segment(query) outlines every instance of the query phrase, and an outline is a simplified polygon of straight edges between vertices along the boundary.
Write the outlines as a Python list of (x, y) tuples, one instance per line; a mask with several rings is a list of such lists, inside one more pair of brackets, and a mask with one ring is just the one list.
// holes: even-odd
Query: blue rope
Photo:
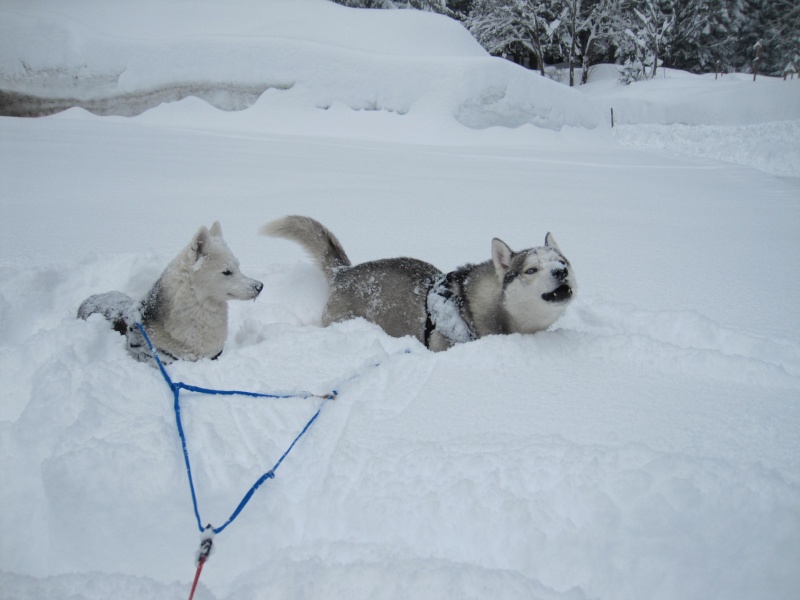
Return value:
[(173, 394), (177, 428), (181, 443), (190, 488), (194, 511), (198, 527), (201, 533), (205, 531), (199, 512), (198, 505), (184, 430), (182, 424), (179, 398), (181, 389), (204, 394), (225, 395), (243, 395), (253, 397), (280, 398), (300, 398), (319, 397), (323, 398), (323, 402), (315, 413), (272, 468), (260, 476), (247, 492), (229, 518), (222, 526), (212, 529), (215, 534), (219, 533), (235, 520), (258, 489), (268, 479), (275, 478), (275, 472), (298, 441), (307, 431), (311, 425), (317, 418), (326, 402), (335, 398), (337, 394), (335, 390), (324, 396), (315, 395), (308, 392), (301, 392), (283, 395), (227, 390), (218, 390), (203, 388), (186, 384), (182, 382), (173, 382), (169, 376), (146, 332), (141, 324), (134, 323), (143, 336), (166, 382)]

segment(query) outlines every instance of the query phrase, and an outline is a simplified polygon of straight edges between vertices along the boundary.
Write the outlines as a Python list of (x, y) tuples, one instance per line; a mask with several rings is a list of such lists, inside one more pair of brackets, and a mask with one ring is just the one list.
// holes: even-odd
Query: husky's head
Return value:
[(209, 230), (205, 226), (201, 226), (184, 253), (181, 270), (190, 275), (192, 288), (198, 300), (202, 302), (211, 301), (221, 303), (232, 299), (247, 300), (258, 296), (263, 287), (262, 283), (246, 276), (239, 270), (239, 262), (229, 249), (223, 238), (220, 223), (216, 221)]
[(576, 289), (576, 283), (574, 273), (569, 262), (561, 252), (552, 235), (548, 232), (544, 246), (514, 252), (500, 239), (495, 238), (492, 243), (492, 258), (496, 273), (503, 290), (503, 301), (513, 332), (530, 333), (546, 329), (562, 315), (566, 307), (572, 299)]

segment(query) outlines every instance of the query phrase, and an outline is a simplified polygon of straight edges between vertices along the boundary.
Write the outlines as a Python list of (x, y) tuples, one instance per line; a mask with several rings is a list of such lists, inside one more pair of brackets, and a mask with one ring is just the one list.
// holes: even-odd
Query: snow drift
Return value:
[[(221, 4), (180, 2), (128, 6), (124, 2), (106, 7), (80, 2), (65, 16), (59, 3), (45, 3), (32, 8), (6, 9), (0, 46), (0, 93), (5, 115), (44, 115), (78, 105), (98, 114), (131, 116), (164, 102), (196, 96), (223, 110), (239, 110), (249, 106), (268, 89), (289, 90), (294, 102), (324, 109), (339, 101), (354, 110), (383, 110), (404, 114), (417, 105), (430, 105), (473, 128), (533, 122), (551, 127), (595, 122), (573, 91), (487, 54), (459, 23), (443, 16), (412, 11), (351, 10), (324, 0), (274, 0), (260, 3), (244, 3), (233, 10)], [(560, 98), (558, 103), (536, 101), (541, 89)]]

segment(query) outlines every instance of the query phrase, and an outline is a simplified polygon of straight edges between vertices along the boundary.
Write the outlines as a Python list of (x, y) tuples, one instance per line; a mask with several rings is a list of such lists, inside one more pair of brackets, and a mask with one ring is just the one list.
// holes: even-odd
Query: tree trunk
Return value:
[(588, 58), (588, 54), (584, 54), (582, 57), (582, 62), (581, 69), (582, 67), (581, 81), (581, 85), (585, 85), (588, 81), (589, 67), (590, 67)]
[(533, 17), (532, 44), (534, 49), (534, 53), (537, 60), (540, 73), (544, 78), (545, 75), (544, 63), (543, 56), (543, 51), (541, 45), (539, 33), (538, 18), (534, 12)]
[(593, 47), (594, 41), (594, 36), (595, 35), (591, 34), (586, 43), (585, 47), (581, 49), (582, 55), (582, 66), (581, 85), (585, 85), (588, 81), (589, 68), (590, 68), (589, 62), (589, 58)]
[(655, 78), (657, 74), (658, 59), (659, 51), (659, 46), (657, 41), (654, 41), (654, 49), (653, 62), (651, 74), (651, 78)]
[(574, 0), (571, 5), (571, 18), (570, 29), (571, 41), (569, 55), (569, 84), (572, 88), (575, 84), (574, 69), (574, 62), (576, 43), (577, 13), (580, 7), (580, 0)]

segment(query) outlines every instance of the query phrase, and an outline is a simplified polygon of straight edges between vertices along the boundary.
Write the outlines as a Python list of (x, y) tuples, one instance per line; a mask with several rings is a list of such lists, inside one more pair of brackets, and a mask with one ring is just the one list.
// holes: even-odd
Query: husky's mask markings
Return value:
[(433, 351), (443, 350), (455, 344), (492, 334), (533, 333), (547, 328), (560, 317), (571, 300), (576, 288), (572, 267), (560, 250), (551, 234), (546, 234), (545, 246), (514, 252), (498, 238), (492, 241), (492, 259), (476, 265), (468, 264), (448, 274), (443, 273), (428, 263), (410, 258), (385, 259), (352, 265), (340, 243), (330, 231), (314, 219), (300, 216), (289, 216), (264, 225), (262, 234), (290, 239), (302, 245), (313, 257), (328, 279), (329, 297), (322, 319), (323, 326), (357, 317), (362, 317), (381, 326), (387, 333), (396, 337), (413, 335)]
[(137, 303), (121, 292), (110, 292), (91, 296), (80, 305), (77, 317), (84, 319), (97, 312), (113, 323), (114, 329), (127, 336), (127, 349), (138, 360), (152, 363), (152, 357), (143, 337), (134, 324), (141, 323), (164, 363), (174, 360), (198, 360), (204, 358), (215, 358), (220, 355), (227, 337), (228, 301), (232, 299), (248, 300), (256, 298), (263, 288), (263, 284), (242, 274), (237, 260), (223, 239), (220, 224), (216, 221), (210, 229), (201, 227), (190, 243), (168, 266), (146, 295)]

